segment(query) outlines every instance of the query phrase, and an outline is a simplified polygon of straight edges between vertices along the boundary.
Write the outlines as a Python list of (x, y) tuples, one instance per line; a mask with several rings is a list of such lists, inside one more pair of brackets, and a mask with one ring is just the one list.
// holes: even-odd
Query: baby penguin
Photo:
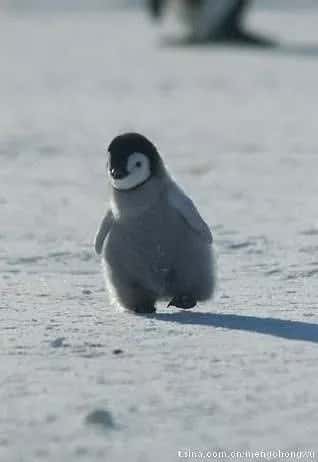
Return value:
[(215, 283), (215, 273), (211, 231), (200, 215), (193, 203), (177, 185), (170, 176), (155, 146), (145, 137), (136, 133), (128, 133), (116, 137), (108, 147), (107, 172), (111, 186), (111, 197), (109, 209), (101, 224), (95, 239), (95, 249), (98, 254), (103, 254), (106, 284), (109, 293), (120, 306), (138, 313), (155, 313), (155, 302), (166, 299), (169, 304), (184, 309), (193, 308), (197, 302), (209, 299), (213, 294)]

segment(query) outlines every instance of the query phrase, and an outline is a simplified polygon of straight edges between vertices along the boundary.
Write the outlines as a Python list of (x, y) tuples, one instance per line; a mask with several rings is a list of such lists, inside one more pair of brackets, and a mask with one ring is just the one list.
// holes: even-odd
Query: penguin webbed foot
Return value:
[(169, 302), (168, 307), (170, 306), (174, 306), (183, 309), (190, 309), (195, 307), (197, 303), (196, 299), (192, 296), (186, 295), (180, 295), (182, 296), (177, 296), (175, 297)]

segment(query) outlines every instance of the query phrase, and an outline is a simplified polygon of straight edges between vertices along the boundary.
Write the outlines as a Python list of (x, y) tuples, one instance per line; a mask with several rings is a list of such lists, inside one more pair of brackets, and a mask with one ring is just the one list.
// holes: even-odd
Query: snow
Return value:
[[(318, 337), (317, 291), (318, 261), (317, 173), (318, 165), (317, 114), (317, 46), (316, 17), (310, 9), (301, 12), (263, 9), (250, 15), (251, 25), (280, 37), (285, 44), (280, 50), (164, 46), (162, 35), (141, 12), (26, 14), (1, 13), (0, 134), (0, 331), (0, 460), (5, 462), (72, 461), (176, 461), (181, 449), (317, 449), (318, 377), (317, 349)], [(218, 292), (215, 300), (187, 313), (161, 307), (156, 316), (147, 318), (115, 312), (107, 303), (99, 260), (93, 252), (94, 234), (106, 208), (105, 146), (117, 133), (127, 130), (140, 131), (155, 141), (177, 179), (193, 199), (213, 230), (219, 270)]]

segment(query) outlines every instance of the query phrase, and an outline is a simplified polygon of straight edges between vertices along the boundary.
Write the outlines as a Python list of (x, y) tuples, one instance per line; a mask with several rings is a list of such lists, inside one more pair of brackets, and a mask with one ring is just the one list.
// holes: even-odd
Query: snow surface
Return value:
[[(0, 462), (151, 461), (177, 461), (179, 449), (284, 449), (317, 447), (318, 383), (318, 285), (318, 196), (317, 85), (318, 59), (317, 11), (262, 11), (250, 15), (252, 26), (275, 34), (290, 45), (267, 51), (221, 47), (177, 47), (163, 45), (161, 33), (139, 12), (0, 15), (0, 103), (0, 294)], [(188, 313), (160, 307), (158, 316), (147, 318), (116, 312), (107, 304), (98, 257), (93, 254), (93, 237), (107, 205), (104, 147), (114, 135), (125, 130), (139, 130), (157, 143), (171, 170), (196, 203), (213, 230), (219, 266), (219, 289), (215, 300)]]

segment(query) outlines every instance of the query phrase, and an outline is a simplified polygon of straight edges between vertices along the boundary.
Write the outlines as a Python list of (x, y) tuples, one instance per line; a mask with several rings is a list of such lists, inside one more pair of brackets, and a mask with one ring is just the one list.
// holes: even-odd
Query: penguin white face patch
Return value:
[(132, 189), (145, 182), (151, 175), (150, 161), (147, 156), (141, 153), (132, 153), (128, 158), (126, 167), (127, 175), (121, 178), (114, 178), (109, 172), (110, 181), (112, 185), (115, 189), (122, 190), (127, 190)]

